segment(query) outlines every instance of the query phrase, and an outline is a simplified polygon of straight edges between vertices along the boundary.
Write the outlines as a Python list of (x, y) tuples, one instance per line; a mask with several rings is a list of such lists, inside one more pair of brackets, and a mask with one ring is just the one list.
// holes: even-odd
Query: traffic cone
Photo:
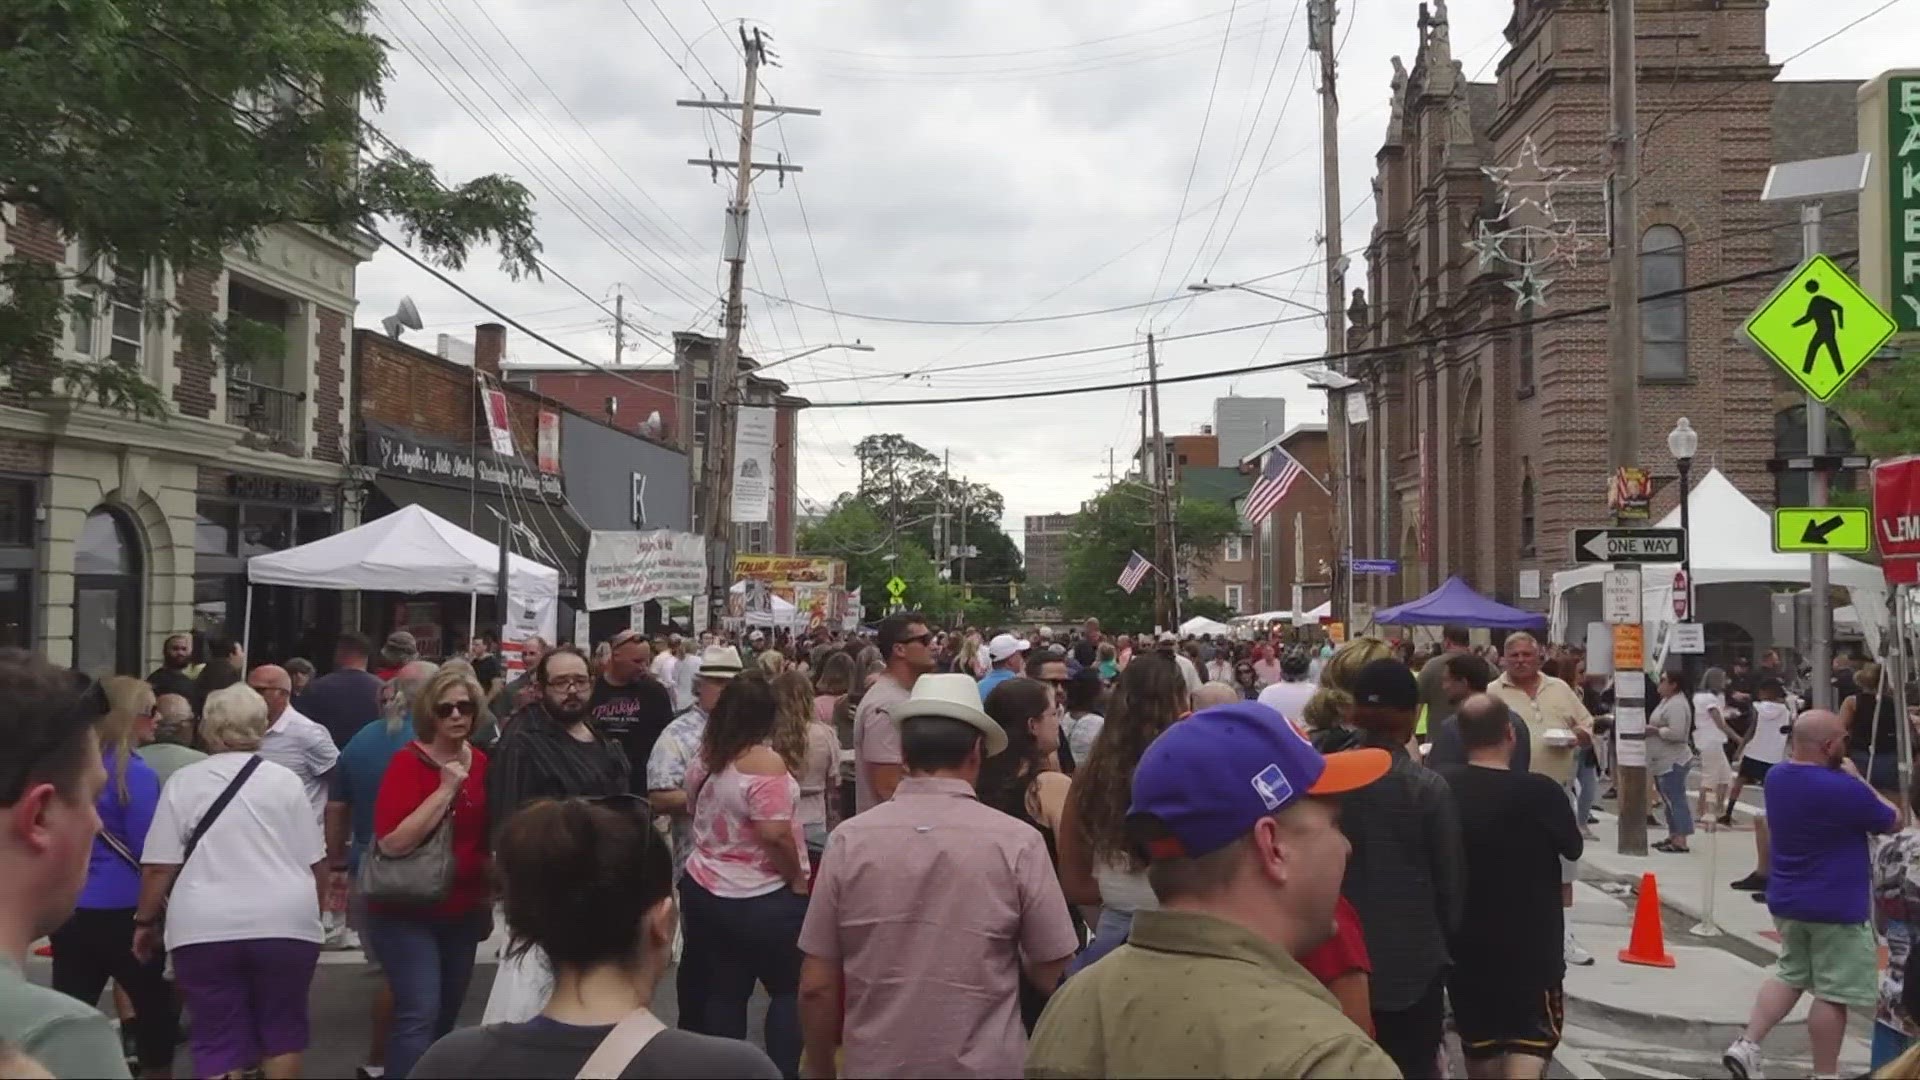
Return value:
[(1676, 961), (1665, 949), (1657, 882), (1654, 873), (1648, 872), (1643, 874), (1628, 948), (1618, 954), (1619, 962), (1674, 969)]

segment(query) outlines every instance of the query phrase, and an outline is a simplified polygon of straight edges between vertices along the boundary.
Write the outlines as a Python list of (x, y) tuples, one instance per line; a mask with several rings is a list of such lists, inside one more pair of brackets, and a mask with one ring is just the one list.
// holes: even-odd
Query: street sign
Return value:
[(901, 577), (894, 575), (886, 583), (886, 588), (892, 601), (897, 603), (902, 601), (907, 589), (907, 584)]
[(1809, 394), (1821, 402), (1829, 401), (1895, 333), (1896, 324), (1838, 265), (1825, 255), (1814, 255), (1792, 275), (1745, 321), (1746, 335)]
[(1673, 579), (1673, 587), (1672, 608), (1676, 621), (1684, 621), (1689, 616), (1690, 598), (1687, 575), (1684, 570), (1676, 570)]
[(1603, 578), (1603, 621), (1616, 628), (1627, 625), (1638, 625), (1642, 618), (1642, 586), (1641, 573), (1638, 567), (1605, 571)]
[(1398, 573), (1399, 568), (1397, 560), (1385, 559), (1354, 559), (1351, 563), (1352, 571), (1357, 574), (1382, 575), (1390, 575)]
[(1872, 548), (1872, 513), (1866, 507), (1783, 507), (1773, 510), (1773, 547), (1776, 552), (1789, 553), (1867, 552)]
[(1705, 651), (1704, 625), (1698, 623), (1686, 622), (1679, 622), (1672, 625), (1669, 643), (1671, 652), (1677, 655), (1702, 655)]
[(1686, 539), (1684, 530), (1676, 528), (1602, 528), (1573, 529), (1571, 542), (1576, 563), (1617, 563), (1630, 564), (1683, 562), (1686, 555)]

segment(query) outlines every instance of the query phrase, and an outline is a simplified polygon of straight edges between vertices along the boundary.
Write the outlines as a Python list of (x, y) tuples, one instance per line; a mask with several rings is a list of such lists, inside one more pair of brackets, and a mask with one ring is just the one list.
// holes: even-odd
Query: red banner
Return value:
[(1890, 584), (1913, 583), (1920, 566), (1920, 529), (1920, 454), (1879, 461), (1873, 465), (1873, 512), (1876, 541), (1883, 557), (1883, 568)]

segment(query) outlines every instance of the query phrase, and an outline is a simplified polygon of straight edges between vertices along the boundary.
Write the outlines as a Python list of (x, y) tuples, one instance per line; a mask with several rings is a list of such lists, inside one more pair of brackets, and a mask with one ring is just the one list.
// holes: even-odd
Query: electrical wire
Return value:
[(970, 53), (926, 54), (886, 54), (822, 46), (816, 49), (818, 52), (907, 63), (918, 63), (931, 60), (987, 59), (1038, 54), (1079, 48), (1112, 41), (1144, 36), (1221, 17), (1229, 12), (1227, 7), (1212, 12), (1148, 28), (1057, 45), (1014, 50)]

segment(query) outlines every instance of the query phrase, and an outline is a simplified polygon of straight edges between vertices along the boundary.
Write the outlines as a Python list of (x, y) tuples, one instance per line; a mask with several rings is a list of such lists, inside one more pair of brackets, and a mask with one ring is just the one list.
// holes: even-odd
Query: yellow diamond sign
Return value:
[(1815, 255), (1790, 276), (1744, 324), (1747, 335), (1815, 399), (1828, 402), (1893, 335), (1897, 324), (1842, 269), (1825, 255)]

